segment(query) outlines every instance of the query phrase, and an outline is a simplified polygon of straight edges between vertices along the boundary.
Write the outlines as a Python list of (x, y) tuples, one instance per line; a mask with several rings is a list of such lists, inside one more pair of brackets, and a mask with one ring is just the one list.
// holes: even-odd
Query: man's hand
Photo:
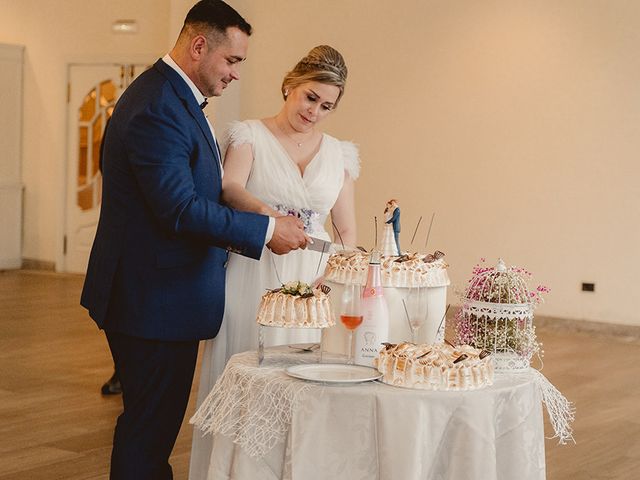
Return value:
[(275, 228), (271, 239), (267, 246), (271, 251), (277, 254), (285, 254), (293, 250), (306, 247), (309, 238), (304, 232), (303, 222), (299, 219), (291, 216), (284, 216), (275, 218)]

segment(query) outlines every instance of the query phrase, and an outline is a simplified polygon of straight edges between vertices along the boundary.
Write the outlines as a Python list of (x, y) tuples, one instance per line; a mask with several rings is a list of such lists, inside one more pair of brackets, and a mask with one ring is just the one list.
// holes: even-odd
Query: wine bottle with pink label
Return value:
[(361, 308), (363, 319), (361, 326), (356, 330), (355, 353), (355, 363), (360, 365), (373, 366), (373, 360), (377, 358), (383, 342), (387, 342), (389, 338), (389, 310), (384, 295), (381, 281), (380, 252), (374, 249), (371, 254), (366, 284), (362, 294)]

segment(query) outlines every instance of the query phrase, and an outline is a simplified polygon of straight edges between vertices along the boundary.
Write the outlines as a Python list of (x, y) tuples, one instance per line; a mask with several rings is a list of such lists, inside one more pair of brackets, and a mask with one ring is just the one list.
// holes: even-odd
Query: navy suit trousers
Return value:
[(124, 411), (118, 418), (115, 430), (110, 475), (110, 480), (169, 480), (173, 478), (169, 458), (181, 426), (187, 406), (197, 359), (198, 341), (162, 341), (139, 338), (111, 331), (105, 331), (122, 387)]

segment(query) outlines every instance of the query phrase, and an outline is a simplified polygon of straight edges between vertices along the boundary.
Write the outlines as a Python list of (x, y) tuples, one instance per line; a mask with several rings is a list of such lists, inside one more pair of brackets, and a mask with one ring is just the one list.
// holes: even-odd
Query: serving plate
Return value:
[(371, 381), (379, 379), (382, 375), (377, 369), (369, 367), (357, 365), (339, 364), (302, 364), (286, 367), (285, 372), (291, 376), (303, 380), (327, 383), (358, 383)]

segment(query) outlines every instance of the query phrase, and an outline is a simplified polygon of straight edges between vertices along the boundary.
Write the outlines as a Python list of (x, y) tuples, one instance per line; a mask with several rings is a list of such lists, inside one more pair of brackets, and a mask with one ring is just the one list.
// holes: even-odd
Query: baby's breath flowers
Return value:
[(533, 355), (541, 353), (541, 344), (537, 342), (533, 320), (533, 308), (544, 300), (542, 296), (550, 292), (548, 287), (541, 285), (532, 290), (528, 286), (528, 281), (532, 275), (526, 269), (515, 266), (507, 267), (501, 259), (495, 267), (486, 266), (484, 257), (472, 270), (472, 276), (462, 297), (463, 306), (456, 315), (456, 342), (462, 344), (467, 344), (496, 353), (515, 354), (528, 364)]

